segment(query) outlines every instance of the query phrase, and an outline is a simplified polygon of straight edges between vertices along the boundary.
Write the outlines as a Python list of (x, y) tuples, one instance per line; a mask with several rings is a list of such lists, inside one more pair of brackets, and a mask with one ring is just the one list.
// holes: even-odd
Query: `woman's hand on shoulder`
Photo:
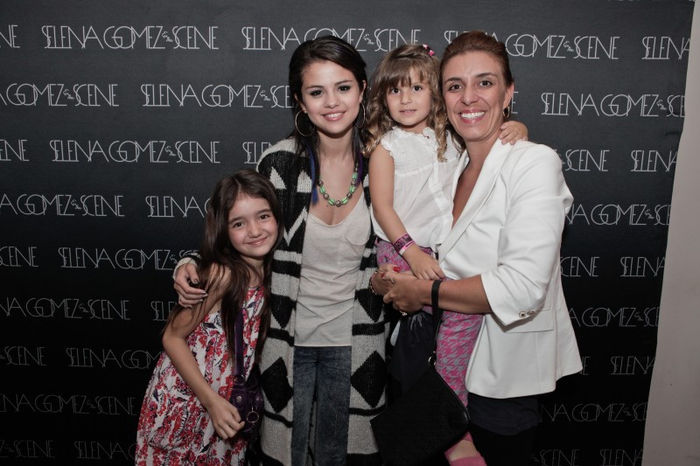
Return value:
[(191, 307), (200, 303), (207, 295), (205, 290), (192, 286), (200, 283), (197, 267), (194, 263), (190, 262), (178, 267), (175, 273), (174, 288), (178, 295), (178, 303), (184, 307)]
[(503, 144), (511, 144), (511, 145), (520, 140), (528, 141), (528, 129), (523, 123), (516, 121), (508, 121), (501, 124), (499, 138)]

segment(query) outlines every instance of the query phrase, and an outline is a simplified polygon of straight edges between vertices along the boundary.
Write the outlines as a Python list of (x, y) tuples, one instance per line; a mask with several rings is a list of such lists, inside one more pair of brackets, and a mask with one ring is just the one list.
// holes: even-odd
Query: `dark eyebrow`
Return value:
[[(346, 84), (352, 84), (354, 80), (350, 79), (346, 79), (348, 80), (344, 80), (334, 83), (335, 86)], [(311, 84), (303, 88), (307, 90), (315, 88), (323, 88), (323, 85)]]
[[(272, 212), (271, 208), (267, 208), (256, 211), (254, 215), (260, 215), (264, 213), (272, 213)], [(240, 216), (229, 219), (228, 223), (232, 223), (236, 221), (241, 220), (245, 217)]]
[[(475, 76), (478, 79), (482, 79), (488, 77), (493, 77), (497, 79), (498, 79), (498, 74), (493, 72), (483, 72), (485, 73), (480, 73)], [(464, 80), (460, 77), (451, 77), (443, 79), (443, 84), (451, 83), (453, 82), (457, 82), (464, 83)]]

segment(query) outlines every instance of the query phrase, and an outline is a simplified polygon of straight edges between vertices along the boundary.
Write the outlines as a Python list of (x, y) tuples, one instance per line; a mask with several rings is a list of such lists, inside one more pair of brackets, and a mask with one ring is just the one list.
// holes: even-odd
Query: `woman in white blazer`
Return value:
[(550, 147), (521, 141), (513, 145), (502, 145), (498, 139), (498, 129), (508, 115), (514, 86), (504, 45), (488, 35), (474, 31), (458, 36), (446, 49), (441, 66), (441, 84), (451, 129), (459, 138), (455, 141), (467, 152), (453, 182), (454, 201), (452, 230), (439, 249), (440, 264), (449, 280), (442, 282), (386, 274), (397, 282), (384, 298), (400, 311), (411, 312), (431, 303), (431, 292), (438, 293), (440, 308), (470, 314), (479, 313), (485, 316), (465, 375), (474, 442), (489, 466), (528, 464), (539, 414), (536, 395), (555, 390), (556, 379), (582, 370), (581, 361), (561, 285), (559, 253), (565, 216), (571, 205), (572, 197), (563, 178), (560, 159)]

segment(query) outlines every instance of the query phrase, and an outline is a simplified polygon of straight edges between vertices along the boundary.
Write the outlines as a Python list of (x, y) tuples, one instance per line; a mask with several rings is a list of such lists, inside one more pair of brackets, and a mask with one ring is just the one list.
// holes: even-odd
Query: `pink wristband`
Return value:
[(399, 255), (403, 256), (404, 253), (410, 246), (415, 244), (415, 243), (412, 239), (411, 241), (407, 243), (398, 251)]
[(406, 233), (397, 239), (393, 244), (394, 249), (396, 250), (399, 255), (403, 255), (403, 253), (412, 245), (416, 243), (414, 241), (408, 233)]

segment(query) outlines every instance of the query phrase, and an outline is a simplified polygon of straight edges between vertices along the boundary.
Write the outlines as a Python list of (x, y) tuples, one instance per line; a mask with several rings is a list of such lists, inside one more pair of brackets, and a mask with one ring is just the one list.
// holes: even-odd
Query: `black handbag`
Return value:
[(382, 458), (387, 465), (414, 465), (424, 463), (435, 456), (440, 455), (464, 436), (469, 426), (469, 416), (463, 403), (435, 369), (437, 336), (442, 319), (442, 310), (439, 309), (437, 296), (440, 282), (435, 280), (432, 290), (432, 306), (435, 336), (435, 344), (426, 369), (417, 381), (400, 397), (383, 412), (371, 420), (372, 429)]
[(262, 418), (264, 404), (260, 382), (260, 373), (257, 363), (255, 363), (247, 380), (242, 373), (243, 367), (243, 309), (238, 315), (234, 327), (236, 335), (235, 342), (235, 347), (236, 363), (234, 373), (234, 383), (230, 399), (230, 402), (235, 406), (238, 411), (242, 421), (245, 421), (245, 426), (236, 434), (251, 442), (255, 441), (259, 434), (260, 425)]

